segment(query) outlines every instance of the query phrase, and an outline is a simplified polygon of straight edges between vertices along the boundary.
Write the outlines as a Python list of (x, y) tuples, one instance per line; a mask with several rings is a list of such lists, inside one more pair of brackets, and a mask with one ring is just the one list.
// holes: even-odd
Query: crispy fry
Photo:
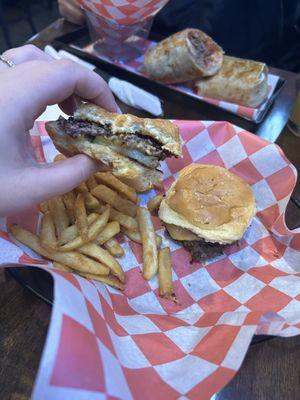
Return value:
[(78, 231), (78, 232), (81, 237), (85, 242), (89, 240), (88, 235), (88, 229), (87, 214), (85, 206), (83, 194), (79, 193), (76, 198), (75, 203), (75, 211), (74, 209), (75, 215), (75, 223), (77, 227)]
[(37, 236), (26, 230), (17, 225), (12, 225), (9, 230), (12, 236), (41, 255), (49, 259), (63, 264), (77, 271), (94, 274), (109, 275), (109, 268), (87, 257), (80, 253), (73, 251), (68, 252), (48, 251), (43, 248), (39, 243), (39, 240)]
[(115, 221), (120, 223), (119, 224), (129, 230), (138, 231), (138, 226), (137, 221), (133, 218), (118, 211), (112, 208), (111, 210), (110, 219), (111, 221)]
[(57, 154), (54, 159), (53, 161), (56, 162), (58, 161), (62, 161), (68, 158), (62, 154)]
[(124, 255), (124, 250), (116, 240), (117, 239), (112, 238), (110, 239), (104, 243), (104, 247), (114, 256), (120, 258)]
[(39, 205), (39, 211), (44, 214), (45, 213), (48, 211), (49, 211), (48, 204), (48, 202), (46, 201), (42, 202)]
[(58, 196), (53, 198), (48, 201), (48, 206), (55, 225), (56, 233), (57, 237), (59, 238), (62, 231), (69, 226), (69, 217), (66, 210), (65, 206), (61, 197)]
[(157, 211), (159, 208), (161, 202), (163, 198), (163, 195), (161, 194), (159, 194), (154, 197), (147, 203), (147, 207), (151, 214), (152, 213), (157, 212)]
[(146, 280), (150, 279), (157, 273), (158, 267), (157, 249), (154, 229), (151, 218), (151, 215), (148, 209), (144, 208), (139, 208), (137, 214), (138, 222), (142, 240), (143, 250), (143, 275)]
[(103, 244), (107, 241), (112, 238), (120, 232), (120, 225), (118, 222), (114, 221), (110, 222), (105, 226), (105, 227), (97, 236), (95, 240), (95, 243), (99, 244), (97, 245), (101, 245)]
[(87, 186), (85, 182), (82, 182), (80, 185), (75, 188), (75, 189), (77, 192), (78, 193), (84, 193), (89, 191)]
[(92, 191), (98, 184), (97, 180), (96, 180), (95, 176), (91, 176), (86, 182), (86, 184), (88, 188), (89, 191)]
[(83, 273), (81, 273), (79, 274), (87, 279), (99, 281), (112, 287), (121, 290), (122, 292), (125, 288), (124, 284), (118, 280), (115, 276), (112, 275), (106, 276), (91, 274)]
[(100, 204), (99, 200), (94, 196), (91, 193), (87, 192), (85, 193), (84, 194), (84, 198), (85, 204), (87, 209), (91, 210), (95, 210), (99, 208)]
[(118, 277), (118, 279), (122, 282), (124, 282), (125, 276), (124, 278), (124, 274), (120, 265), (110, 253), (106, 250), (94, 243), (87, 243), (79, 248), (79, 251), (84, 254), (91, 257), (96, 260), (110, 268), (112, 274)]
[(73, 190), (69, 192), (62, 195), (62, 198), (68, 214), (70, 220), (73, 225), (75, 222), (75, 215), (74, 211), (75, 205), (76, 196)]
[(107, 208), (105, 212), (101, 215), (99, 215), (97, 219), (88, 227), (87, 238), (88, 239), (85, 239), (81, 236), (77, 236), (76, 238), (60, 247), (56, 250), (63, 251), (68, 251), (76, 249), (80, 247), (87, 242), (95, 240), (98, 234), (103, 230), (107, 223), (109, 218), (110, 211), (110, 207), (108, 205)]
[(50, 212), (48, 210), (43, 216), (41, 222), (41, 226), (39, 234), (40, 238), (40, 242), (41, 246), (47, 250), (53, 250), (55, 249), (57, 245), (57, 241), (55, 233), (55, 226)]
[[(121, 231), (130, 239), (138, 243), (142, 243), (142, 239), (140, 233), (136, 231), (129, 230), (123, 227), (122, 226)], [(162, 239), (160, 235), (156, 234), (155, 236), (156, 240), (156, 244), (159, 248), (162, 242)]]
[(95, 174), (97, 181), (101, 183), (106, 185), (112, 189), (116, 190), (121, 195), (134, 203), (138, 202), (137, 201), (137, 195), (135, 190), (131, 187), (121, 181), (112, 174), (113, 173), (107, 172), (99, 172)]
[(68, 272), (74, 272), (71, 268), (64, 264), (54, 261), (53, 264), (54, 267), (60, 270), (62, 270)]
[(168, 247), (159, 250), (158, 255), (159, 270), (158, 274), (159, 282), (159, 295), (164, 298), (170, 299), (174, 301), (177, 300), (173, 290), (172, 281), (171, 261), (170, 248)]
[(92, 190), (92, 194), (98, 198), (99, 199), (109, 204), (116, 209), (121, 212), (132, 217), (136, 216), (137, 207), (134, 203), (128, 200), (121, 197), (113, 190), (104, 185), (101, 184)]
[[(78, 231), (76, 225), (72, 225), (68, 227), (62, 232), (60, 237), (58, 241), (58, 245), (62, 245), (74, 239), (78, 236)], [(90, 213), (87, 218), (89, 227), (94, 221), (95, 221), (98, 219), (99, 215), (100, 214), (94, 213)]]

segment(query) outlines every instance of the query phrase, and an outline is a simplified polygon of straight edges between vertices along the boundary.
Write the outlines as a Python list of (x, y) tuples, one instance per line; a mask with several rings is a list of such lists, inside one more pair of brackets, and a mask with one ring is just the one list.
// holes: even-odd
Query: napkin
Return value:
[[(17, 220), (34, 231), (39, 223), (36, 211), (0, 220), (0, 262), (30, 263), (48, 271), (54, 277), (54, 303), (48, 335), (36, 380), (32, 398), (48, 400), (57, 399), (71, 400), (116, 398), (123, 399), (208, 399), (223, 388), (240, 368), (254, 334), (267, 334), (285, 337), (297, 335), (300, 331), (300, 229), (289, 231), (285, 224), (284, 213), (296, 181), (296, 171), (279, 147), (227, 122), (199, 121), (173, 121), (179, 128), (183, 144), (183, 158), (167, 159), (162, 164), (165, 190), (169, 187), (183, 167), (193, 162), (221, 165), (247, 180), (255, 194), (258, 212), (238, 246), (231, 246), (224, 255), (211, 259), (204, 264), (196, 263), (190, 264), (187, 252), (175, 242), (169, 240), (157, 217), (153, 219), (156, 230), (163, 238), (163, 244), (171, 247), (172, 255), (173, 285), (180, 304), (159, 297), (157, 276), (148, 282), (141, 277), (142, 250), (140, 245), (120, 236), (120, 242), (126, 254), (120, 261), (126, 275), (126, 289), (123, 293), (97, 282), (90, 281), (70, 273), (56, 270), (30, 250), (8, 236), (6, 225)], [(39, 162), (52, 161), (56, 151), (44, 128), (44, 123), (39, 120), (32, 132), (32, 140)], [(153, 190), (140, 196), (142, 206), (155, 194)]]

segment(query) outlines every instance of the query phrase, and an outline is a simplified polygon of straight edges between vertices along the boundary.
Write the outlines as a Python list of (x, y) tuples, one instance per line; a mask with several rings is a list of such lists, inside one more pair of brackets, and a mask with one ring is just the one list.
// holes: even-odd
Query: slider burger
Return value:
[(159, 169), (159, 162), (167, 157), (178, 157), (181, 153), (181, 143), (177, 127), (167, 120), (159, 119), (139, 118), (129, 114), (120, 114), (108, 112), (98, 106), (85, 103), (78, 108), (73, 117), (66, 119), (61, 117), (56, 121), (46, 122), (46, 128), (56, 147), (60, 152), (67, 156), (83, 153), (111, 167), (113, 173), (121, 179), (139, 191), (145, 191), (160, 183), (162, 179), (162, 173)]
[(178, 178), (170, 187), (161, 203), (159, 211), (159, 217), (165, 224), (170, 236), (175, 240), (182, 242), (183, 246), (191, 253), (192, 261), (203, 261), (211, 257), (222, 254), (224, 247), (234, 243), (241, 239), (256, 211), (255, 200), (251, 187), (242, 179), (222, 167), (211, 165), (192, 164), (184, 168), (180, 173)]

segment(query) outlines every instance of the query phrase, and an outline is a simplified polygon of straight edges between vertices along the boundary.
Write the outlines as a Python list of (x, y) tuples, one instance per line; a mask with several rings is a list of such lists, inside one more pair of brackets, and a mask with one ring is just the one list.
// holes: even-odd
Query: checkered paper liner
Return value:
[[(268, 74), (268, 98), (262, 105), (257, 108), (246, 107), (234, 103), (197, 95), (191, 82), (184, 84), (172, 85), (168, 85), (177, 91), (191, 96), (230, 112), (243, 118), (257, 123), (260, 122), (266, 110), (269, 106), (276, 87), (279, 80), (278, 76), (272, 74)], [(144, 57), (143, 55), (133, 60), (127, 62), (119, 61), (114, 61), (108, 58), (103, 54), (100, 55), (94, 48), (95, 45), (91, 44), (83, 48), (79, 48), (79, 50), (86, 52), (96, 57), (104, 60), (133, 73), (140, 76), (147, 77), (146, 73), (143, 70), (143, 61)], [(147, 43), (146, 48), (153, 46), (155, 42), (146, 41)]]
[(169, 0), (79, 0), (79, 4), (85, 9), (108, 20), (116, 22), (121, 25), (127, 25), (134, 24), (151, 16), (156, 14)]
[[(183, 158), (169, 159), (162, 163), (165, 189), (169, 187), (183, 167), (193, 162), (220, 165), (242, 177), (251, 185), (256, 197), (258, 212), (238, 246), (231, 246), (224, 255), (210, 260), (204, 265), (198, 263), (190, 264), (187, 252), (176, 243), (168, 240), (158, 218), (152, 218), (157, 232), (163, 236), (163, 245), (171, 246), (174, 289), (180, 304), (160, 298), (157, 291), (158, 283), (156, 277), (147, 283), (141, 276), (142, 250), (140, 245), (120, 237), (125, 254), (121, 262), (126, 278), (126, 289), (123, 293), (99, 283), (86, 280), (73, 274), (56, 270), (29, 249), (11, 239), (7, 233), (6, 224), (17, 222), (34, 231), (39, 220), (36, 210), (1, 221), (0, 242), (0, 261), (35, 265), (50, 272), (54, 279), (54, 303), (49, 331), (33, 393), (33, 399), (55, 400), (100, 399), (208, 399), (223, 388), (239, 369), (254, 334), (268, 334), (286, 337), (300, 334), (300, 229), (289, 232), (284, 221), (284, 212), (296, 181), (296, 172), (279, 147), (226, 122), (174, 121), (179, 127), (183, 143)], [(52, 161), (56, 151), (44, 128), (44, 123), (39, 122), (32, 131), (32, 140), (39, 162)], [(142, 205), (155, 193), (151, 191), (141, 196)]]

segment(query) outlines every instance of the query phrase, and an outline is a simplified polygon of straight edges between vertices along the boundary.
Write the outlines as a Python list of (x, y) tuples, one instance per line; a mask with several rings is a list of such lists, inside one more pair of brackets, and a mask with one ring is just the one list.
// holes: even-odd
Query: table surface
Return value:
[[(22, 400), (29, 399), (45, 340), (51, 313), (51, 308), (26, 289), (22, 287), (4, 271), (0, 270), (0, 355), (1, 359), (0, 370), (0, 399)], [(215, 398), (219, 400), (263, 400), (267, 399), (278, 400), (296, 400), (300, 389), (299, 377), (300, 373), (300, 337), (293, 338), (277, 338), (250, 347), (243, 364), (240, 370), (231, 382)], [(260, 135), (278, 143), (292, 162), (300, 172), (300, 139), (291, 134), (285, 125), (296, 94), (295, 87), (296, 74), (272, 68), (272, 72), (286, 79), (287, 83), (272, 108), (265, 121), (252, 130)], [(216, 110), (203, 112), (202, 108), (185, 110), (180, 104), (171, 103), (164, 99), (165, 107), (165, 116), (169, 118), (192, 119), (222, 119), (222, 113)], [(58, 36), (75, 28), (70, 24), (58, 20), (34, 38), (33, 42), (42, 47)], [(290, 201), (286, 215), (288, 226), (292, 229), (300, 226), (300, 210)], [(240, 119), (226, 116), (228, 120), (248, 130), (249, 123)], [(299, 181), (293, 194), (300, 199), (300, 187)], [(123, 112), (132, 111), (127, 106), (120, 104)]]

